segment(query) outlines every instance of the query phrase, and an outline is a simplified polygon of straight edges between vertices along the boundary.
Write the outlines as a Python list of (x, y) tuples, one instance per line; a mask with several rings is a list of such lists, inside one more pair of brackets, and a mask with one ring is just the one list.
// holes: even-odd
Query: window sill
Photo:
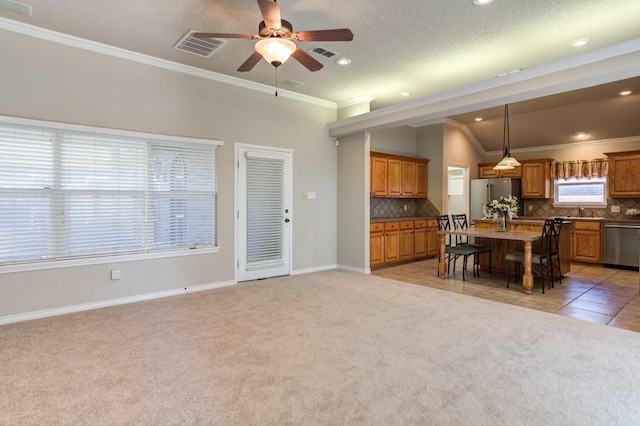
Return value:
[(52, 269), (60, 268), (84, 266), (145, 260), (207, 254), (216, 253), (220, 252), (220, 247), (208, 247), (204, 248), (199, 248), (161, 251), (145, 253), (124, 254), (118, 255), (93, 257), (59, 260), (43, 261), (8, 264), (0, 266), (0, 274), (5, 273), (23, 272)]

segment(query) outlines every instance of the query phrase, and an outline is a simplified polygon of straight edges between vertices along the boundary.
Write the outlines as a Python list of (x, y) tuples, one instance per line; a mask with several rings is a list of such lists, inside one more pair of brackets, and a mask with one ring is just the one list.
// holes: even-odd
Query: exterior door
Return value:
[(237, 177), (236, 212), (237, 282), (291, 274), (291, 196), (292, 150), (236, 144), (236, 171)]

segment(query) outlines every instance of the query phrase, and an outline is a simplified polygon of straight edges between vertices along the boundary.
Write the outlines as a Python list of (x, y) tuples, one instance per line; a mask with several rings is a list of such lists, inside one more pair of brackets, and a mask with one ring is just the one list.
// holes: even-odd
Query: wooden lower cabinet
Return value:
[(602, 263), (602, 227), (600, 222), (596, 221), (586, 221), (574, 220), (572, 226), (571, 260), (576, 261), (592, 263)]
[(431, 257), (438, 256), (439, 248), (439, 240), (437, 232), (438, 228), (436, 219), (429, 219), (427, 222), (427, 257)]
[(415, 259), (421, 259), (427, 257), (427, 220), (418, 220), (414, 222), (413, 254)]
[(370, 268), (424, 259), (428, 257), (437, 256), (438, 252), (437, 223), (434, 219), (425, 220), (380, 222), (370, 224)]
[(374, 223), (370, 225), (370, 267), (376, 267), (384, 265), (384, 223)]
[(414, 256), (414, 221), (401, 221), (400, 224), (400, 254), (399, 252), (400, 261), (408, 261), (413, 260)]
[(387, 264), (395, 263), (399, 262), (400, 258), (399, 254), (400, 250), (400, 245), (399, 222), (387, 222), (383, 225), (385, 226), (384, 239), (384, 263)]

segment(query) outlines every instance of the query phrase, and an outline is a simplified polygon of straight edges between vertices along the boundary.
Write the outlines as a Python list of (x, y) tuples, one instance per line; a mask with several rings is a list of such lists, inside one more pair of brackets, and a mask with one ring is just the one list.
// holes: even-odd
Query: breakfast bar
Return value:
[(531, 294), (533, 285), (532, 264), (532, 243), (541, 238), (541, 233), (534, 231), (511, 230), (507, 231), (497, 231), (493, 229), (473, 228), (459, 230), (448, 230), (438, 231), (440, 239), (440, 250), (439, 273), (440, 278), (445, 278), (447, 270), (447, 265), (445, 259), (445, 245), (446, 235), (458, 235), (470, 237), (477, 237), (494, 240), (518, 241), (524, 243), (524, 257), (525, 261), (523, 279), (523, 285), (525, 294)]

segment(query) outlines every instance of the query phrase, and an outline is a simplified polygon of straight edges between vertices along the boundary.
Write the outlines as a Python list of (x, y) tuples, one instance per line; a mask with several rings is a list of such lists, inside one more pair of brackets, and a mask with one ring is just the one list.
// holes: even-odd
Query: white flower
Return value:
[(517, 218), (518, 209), (518, 205), (517, 198), (510, 195), (506, 198), (502, 197), (496, 200), (492, 200), (483, 205), (483, 213), (485, 218), (490, 218), (495, 219), (501, 216), (506, 216), (510, 219)]
[(630, 216), (640, 215), (640, 209), (630, 208), (632, 209), (627, 209), (626, 214)]

